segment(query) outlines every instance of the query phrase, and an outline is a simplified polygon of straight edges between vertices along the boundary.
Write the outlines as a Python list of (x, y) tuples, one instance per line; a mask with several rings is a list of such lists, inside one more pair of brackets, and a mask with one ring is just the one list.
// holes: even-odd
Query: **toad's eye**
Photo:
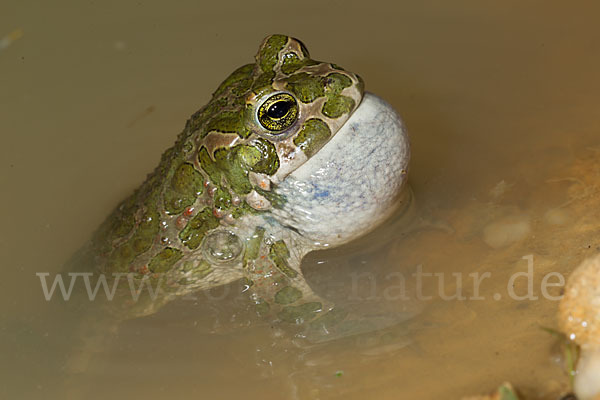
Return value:
[(257, 118), (261, 125), (266, 129), (272, 132), (277, 133), (281, 132), (292, 126), (297, 119), (298, 115), (298, 105), (294, 97), (288, 93), (281, 92), (273, 95), (263, 102), (258, 111)]

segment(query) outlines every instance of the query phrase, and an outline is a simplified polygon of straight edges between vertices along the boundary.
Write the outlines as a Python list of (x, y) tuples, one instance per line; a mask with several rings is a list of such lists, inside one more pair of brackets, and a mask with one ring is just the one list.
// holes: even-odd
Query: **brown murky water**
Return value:
[[(339, 1), (267, 2), (181, 2), (167, 7), (160, 2), (60, 2), (36, 6), (10, 0), (0, 15), (0, 130), (2, 137), (0, 173), (2, 236), (0, 398), (64, 399), (64, 328), (54, 306), (45, 302), (36, 272), (58, 272), (67, 258), (80, 247), (115, 204), (140, 183), (178, 133), (188, 116), (208, 100), (211, 92), (231, 70), (251, 60), (260, 40), (269, 33), (288, 33), (303, 40), (317, 59), (332, 60), (363, 76), (368, 90), (386, 99), (403, 115), (411, 134), (413, 149), (411, 185), (415, 193), (417, 229), (407, 231), (399, 218), (343, 248), (310, 254), (303, 267), (312, 285), (323, 294), (374, 312), (396, 313), (399, 323), (385, 331), (311, 346), (275, 345), (270, 324), (247, 318), (234, 285), (206, 296), (176, 302), (150, 317), (127, 322), (85, 373), (69, 379), (90, 398), (211, 398), (338, 399), (457, 398), (490, 390), (503, 381), (511, 381), (530, 397), (551, 399), (568, 384), (553, 351), (553, 339), (538, 328), (553, 325), (560, 287), (541, 288), (560, 281), (553, 271), (565, 275), (583, 259), (599, 251), (600, 119), (600, 32), (596, 21), (600, 6), (592, 2), (533, 1), (523, 2), (440, 1), (370, 2)], [(509, 282), (514, 273), (526, 272), (533, 259), (532, 299), (515, 299), (529, 291), (526, 275)], [(476, 292), (473, 275), (489, 273)], [(444, 275), (424, 276), (420, 287), (414, 274), (419, 271)], [(443, 299), (458, 292), (467, 299)]]

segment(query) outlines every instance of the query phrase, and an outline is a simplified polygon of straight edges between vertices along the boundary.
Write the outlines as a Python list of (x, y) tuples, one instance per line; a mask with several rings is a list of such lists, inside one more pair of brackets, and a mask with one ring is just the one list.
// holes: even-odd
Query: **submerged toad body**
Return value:
[(113, 212), (96, 233), (88, 249), (96, 272), (108, 275), (129, 274), (139, 281), (148, 280), (160, 288), (160, 296), (150, 302), (122, 302), (118, 313), (126, 317), (150, 314), (170, 300), (187, 293), (243, 279), (260, 313), (267, 313), (282, 321), (295, 322), (317, 320), (330, 312), (332, 307), (312, 292), (302, 276), (300, 261), (309, 251), (346, 242), (373, 228), (392, 212), (405, 181), (409, 153), (407, 139), (399, 118), (385, 102), (370, 94), (363, 95), (363, 82), (358, 76), (334, 64), (312, 60), (305, 46), (298, 40), (282, 35), (271, 35), (263, 41), (256, 56), (256, 62), (238, 68), (216, 90), (210, 102), (191, 117), (174, 145), (163, 154), (160, 164), (141, 186)]

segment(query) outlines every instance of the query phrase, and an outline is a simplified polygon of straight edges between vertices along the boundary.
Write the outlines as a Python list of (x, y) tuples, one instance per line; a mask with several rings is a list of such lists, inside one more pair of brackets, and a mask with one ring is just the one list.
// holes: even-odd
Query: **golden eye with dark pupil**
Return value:
[(293, 103), (288, 101), (279, 101), (272, 105), (271, 105), (267, 111), (267, 115), (271, 118), (275, 119), (279, 119), (285, 116), (293, 105)]
[(266, 129), (272, 132), (280, 132), (292, 126), (298, 117), (298, 106), (294, 97), (288, 93), (276, 93), (266, 100), (259, 108), (257, 117), (261, 125)]

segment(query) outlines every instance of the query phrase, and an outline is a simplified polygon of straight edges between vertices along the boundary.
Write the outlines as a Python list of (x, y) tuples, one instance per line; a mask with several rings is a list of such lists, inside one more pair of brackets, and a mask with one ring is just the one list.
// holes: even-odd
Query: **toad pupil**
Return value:
[(270, 118), (275, 119), (279, 119), (285, 116), (288, 112), (292, 106), (292, 102), (286, 101), (279, 101), (271, 105), (267, 111), (267, 114)]

